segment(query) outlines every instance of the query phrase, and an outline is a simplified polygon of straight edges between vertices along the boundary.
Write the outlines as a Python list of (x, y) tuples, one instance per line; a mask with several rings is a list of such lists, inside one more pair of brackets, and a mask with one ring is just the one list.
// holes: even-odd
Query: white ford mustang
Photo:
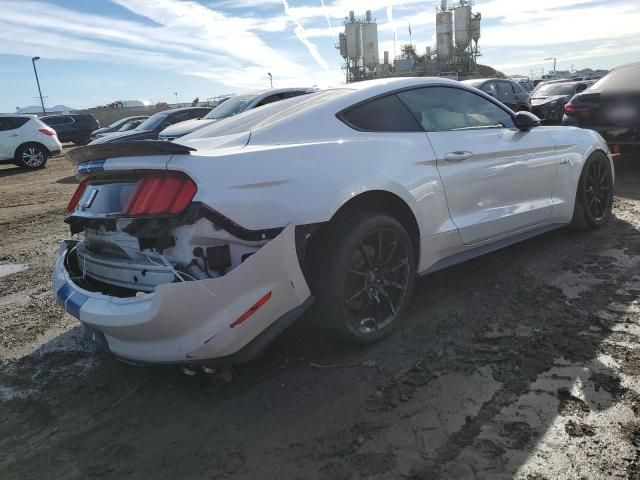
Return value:
[(315, 299), (330, 326), (344, 336), (361, 343), (373, 342), (388, 334), (408, 304), (416, 277), (568, 224), (588, 228), (602, 227), (611, 215), (614, 176), (612, 159), (604, 140), (592, 131), (567, 127), (540, 127), (535, 116), (523, 111), (516, 114), (483, 92), (446, 79), (407, 78), (364, 82), (279, 102), (230, 118), (181, 138), (180, 144), (150, 141), (80, 147), (69, 154), (82, 181), (69, 204), (66, 221), (79, 239), (63, 242), (54, 273), (54, 286), (60, 305), (80, 320), (94, 340), (115, 355), (131, 361), (157, 363), (241, 363), (257, 355)]

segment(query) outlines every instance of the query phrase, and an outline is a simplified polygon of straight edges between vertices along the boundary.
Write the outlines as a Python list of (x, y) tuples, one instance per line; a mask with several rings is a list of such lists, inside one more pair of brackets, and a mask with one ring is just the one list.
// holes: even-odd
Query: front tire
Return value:
[(34, 170), (39, 169), (44, 167), (48, 159), (49, 153), (42, 145), (35, 143), (28, 143), (18, 148), (15, 157), (16, 164), (24, 168)]
[(586, 161), (581, 174), (577, 190), (573, 217), (571, 226), (575, 228), (588, 229), (595, 229), (600, 228), (606, 224), (611, 216), (613, 201), (613, 178), (609, 158), (602, 152), (596, 151)]
[(360, 344), (372, 344), (390, 334), (397, 320), (405, 311), (413, 289), (415, 278), (415, 254), (412, 242), (404, 227), (396, 220), (390, 216), (368, 212), (358, 212), (340, 219), (334, 227), (326, 254), (324, 271), (318, 282), (318, 302), (320, 310), (335, 332), (342, 337)]

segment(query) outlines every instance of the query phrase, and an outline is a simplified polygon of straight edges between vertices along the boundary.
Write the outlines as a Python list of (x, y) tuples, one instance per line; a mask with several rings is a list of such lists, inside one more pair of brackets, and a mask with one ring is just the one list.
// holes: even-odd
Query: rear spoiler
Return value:
[(70, 162), (77, 165), (96, 160), (104, 160), (110, 158), (137, 156), (168, 155), (175, 154), (188, 154), (196, 149), (182, 145), (166, 141), (154, 140), (140, 140), (142, 141), (119, 142), (91, 145), (84, 146), (75, 148), (67, 152), (65, 156)]

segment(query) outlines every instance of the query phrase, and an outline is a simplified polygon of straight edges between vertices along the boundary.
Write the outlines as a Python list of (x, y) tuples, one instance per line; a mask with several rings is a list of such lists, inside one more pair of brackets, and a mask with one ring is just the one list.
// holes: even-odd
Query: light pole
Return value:
[(36, 57), (32, 57), (32, 62), (35, 75), (37, 83), (39, 94), (40, 99), (43, 113), (43, 115), (46, 115), (46, 112), (44, 104), (40, 86), (36, 68), (35, 63), (35, 61), (39, 60), (41, 58), (37, 56)]
[(548, 61), (553, 60), (553, 70), (554, 78), (556, 75), (556, 64), (557, 58), (555, 57), (549, 57), (551, 58), (546, 58), (545, 61)]
[(174, 92), (174, 94), (176, 98), (176, 104), (177, 106), (179, 102), (178, 101), (178, 92)]
[(270, 88), (273, 88), (273, 79), (272, 74), (268, 72), (268, 74), (270, 81)]

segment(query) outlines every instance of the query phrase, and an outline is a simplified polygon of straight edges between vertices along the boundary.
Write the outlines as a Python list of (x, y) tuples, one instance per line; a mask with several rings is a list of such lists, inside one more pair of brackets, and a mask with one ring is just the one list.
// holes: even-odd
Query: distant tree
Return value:
[(192, 107), (198, 106), (197, 105), (199, 101), (199, 97), (195, 97), (191, 104)]

